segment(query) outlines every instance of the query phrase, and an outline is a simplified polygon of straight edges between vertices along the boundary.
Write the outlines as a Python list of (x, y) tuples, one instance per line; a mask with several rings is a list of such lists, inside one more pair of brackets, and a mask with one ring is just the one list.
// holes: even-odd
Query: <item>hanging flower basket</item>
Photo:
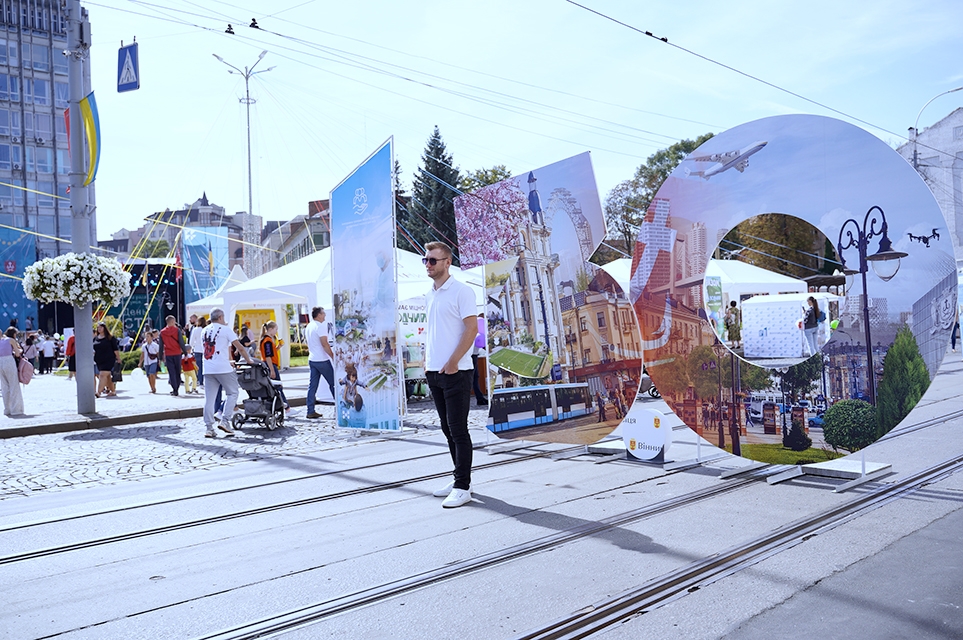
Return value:
[(99, 301), (108, 306), (115, 306), (130, 294), (130, 276), (116, 259), (103, 257), (88, 253), (81, 254), (68, 253), (56, 257), (43, 259), (26, 268), (23, 283), (24, 292), (29, 299), (46, 303), (61, 301), (78, 308)]

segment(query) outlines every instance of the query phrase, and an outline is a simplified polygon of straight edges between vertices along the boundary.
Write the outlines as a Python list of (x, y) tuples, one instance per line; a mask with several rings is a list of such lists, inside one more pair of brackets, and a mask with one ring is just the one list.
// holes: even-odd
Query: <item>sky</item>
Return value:
[[(98, 1), (82, 3), (90, 13), (92, 81), (100, 112), (103, 146), (96, 186), (98, 238), (105, 239), (120, 228), (135, 229), (151, 212), (184, 207), (204, 194), (231, 213), (248, 210), (244, 85), (213, 53), (239, 68), (251, 67), (266, 50), (250, 80), (253, 211), (267, 220), (285, 220), (307, 212), (307, 201), (326, 198), (334, 187), (391, 135), (407, 191), (433, 127), (438, 126), (457, 167), (468, 171), (504, 163), (514, 174), (590, 150), (601, 198), (655, 152), (679, 140), (726, 129), (766, 116), (805, 113), (838, 117), (863, 128), (893, 147), (901, 143), (924, 103), (941, 92), (963, 85), (958, 28), (963, 5), (951, 0), (912, 4), (899, 1), (779, 3), (757, 1), (660, 3), (613, 0), (584, 0), (584, 5), (668, 41), (649, 37), (563, 0), (491, 0), (486, 3), (359, 1), (279, 0), (270, 3), (239, 0)], [(141, 89), (117, 94), (117, 48), (134, 40), (139, 42)], [(921, 129), (963, 105), (963, 91), (938, 98), (921, 114)], [(712, 60), (767, 82), (751, 79)], [(253, 17), (262, 29), (248, 27)]]

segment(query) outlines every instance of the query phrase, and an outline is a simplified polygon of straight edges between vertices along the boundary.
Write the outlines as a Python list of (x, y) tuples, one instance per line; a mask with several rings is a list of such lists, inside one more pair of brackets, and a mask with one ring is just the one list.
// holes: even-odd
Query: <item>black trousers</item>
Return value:
[(446, 374), (430, 371), (426, 372), (427, 381), (438, 412), (442, 430), (447, 439), (454, 466), (454, 487), (463, 490), (469, 489), (471, 483), (472, 443), (468, 428), (468, 419), (472, 390), (472, 370), (460, 370), (454, 374)]
[(181, 358), (180, 354), (175, 356), (165, 356), (165, 366), (168, 368), (169, 382), (173, 393), (177, 393), (181, 382)]

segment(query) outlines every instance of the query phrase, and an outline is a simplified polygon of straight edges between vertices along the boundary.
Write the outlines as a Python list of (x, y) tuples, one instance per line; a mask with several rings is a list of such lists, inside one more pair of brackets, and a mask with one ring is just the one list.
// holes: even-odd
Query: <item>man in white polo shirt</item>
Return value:
[(454, 466), (454, 478), (451, 483), (433, 492), (436, 497), (446, 496), (441, 506), (448, 508), (461, 506), (471, 501), (471, 485), (472, 443), (468, 429), (468, 418), (472, 388), (473, 369), (470, 351), (477, 333), (475, 295), (468, 286), (455, 280), (449, 274), (452, 258), (451, 248), (443, 242), (430, 242), (425, 245), (426, 255), (423, 259), (427, 274), (435, 283), (427, 295), (426, 378), (439, 415), (442, 430), (447, 439)]

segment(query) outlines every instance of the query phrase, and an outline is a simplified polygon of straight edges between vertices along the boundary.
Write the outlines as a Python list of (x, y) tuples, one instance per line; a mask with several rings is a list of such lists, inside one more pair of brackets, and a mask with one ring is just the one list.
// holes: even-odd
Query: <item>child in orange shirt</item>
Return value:
[(186, 394), (194, 393), (199, 395), (197, 375), (197, 367), (195, 358), (192, 347), (188, 346), (187, 353), (182, 355), (182, 359), (181, 366), (184, 377), (185, 389)]

